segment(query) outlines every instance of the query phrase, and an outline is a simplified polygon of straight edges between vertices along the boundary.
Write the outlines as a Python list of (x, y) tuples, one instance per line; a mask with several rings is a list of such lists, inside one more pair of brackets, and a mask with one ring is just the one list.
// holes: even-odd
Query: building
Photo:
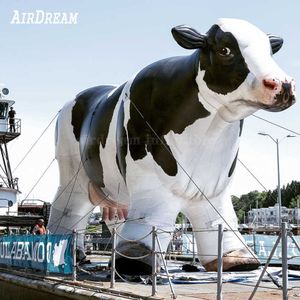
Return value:
[[(259, 225), (277, 225), (279, 222), (279, 208), (277, 203), (275, 206), (266, 208), (255, 208), (250, 210), (247, 214), (247, 218), (248, 224)], [(287, 208), (283, 206), (281, 208), (281, 213), (282, 221), (284, 221), (293, 224), (300, 224), (300, 209), (298, 208)]]

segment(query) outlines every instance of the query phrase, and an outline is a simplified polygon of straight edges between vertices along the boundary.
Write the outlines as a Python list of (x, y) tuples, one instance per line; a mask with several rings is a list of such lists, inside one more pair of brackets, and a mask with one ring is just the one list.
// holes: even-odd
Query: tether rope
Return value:
[(14, 173), (16, 170), (21, 164), (32, 150), (36, 145), (41, 138), (50, 126), (54, 120), (55, 120), (58, 115), (60, 111), (59, 110), (50, 122), (43, 131), (37, 139), (32, 145), (20, 161), (17, 165), (13, 170)]
[(55, 161), (55, 158), (52, 159), (52, 160), (43, 172), (41, 176), (40, 176), (36, 182), (30, 190), (26, 196), (24, 200), (26, 200), (31, 193), (38, 184), (43, 177), (49, 169), (54, 161)]
[(272, 125), (280, 128), (290, 132), (297, 135), (300, 135), (300, 133), (297, 132), (293, 130), (289, 129), (288, 128), (281, 125), (275, 123), (263, 118), (253, 114), (251, 115), (256, 118), (266, 122)]
[(151, 252), (147, 254), (140, 256), (133, 257), (131, 256), (126, 255), (120, 252), (115, 249), (114, 251), (119, 255), (126, 258), (134, 260), (140, 260), (150, 256), (152, 254)]
[(130, 242), (137, 242), (142, 240), (146, 238), (152, 234), (152, 231), (151, 231), (147, 234), (144, 236), (140, 238), (135, 240), (129, 239), (126, 238), (121, 235), (116, 231), (116, 235), (122, 239), (123, 240)]

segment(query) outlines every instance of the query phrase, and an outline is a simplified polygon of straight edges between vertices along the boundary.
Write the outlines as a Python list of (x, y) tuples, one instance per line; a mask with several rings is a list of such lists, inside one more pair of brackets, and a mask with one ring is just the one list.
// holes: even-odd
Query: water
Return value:
[(0, 299), (3, 300), (39, 300), (43, 299), (52, 300), (67, 300), (68, 298), (53, 295), (45, 292), (41, 292), (33, 289), (21, 287), (21, 286), (9, 283), (2, 281), (0, 281)]

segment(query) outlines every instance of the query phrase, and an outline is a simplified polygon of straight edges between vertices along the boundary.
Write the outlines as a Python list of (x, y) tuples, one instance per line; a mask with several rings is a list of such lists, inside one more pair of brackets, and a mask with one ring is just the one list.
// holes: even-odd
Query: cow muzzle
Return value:
[(266, 110), (275, 112), (284, 110), (288, 108), (295, 103), (296, 99), (295, 87), (295, 83), (293, 79), (289, 80), (282, 81), (275, 79), (263, 79), (262, 82), (263, 88), (269, 99), (269, 103), (262, 103), (262, 108)]

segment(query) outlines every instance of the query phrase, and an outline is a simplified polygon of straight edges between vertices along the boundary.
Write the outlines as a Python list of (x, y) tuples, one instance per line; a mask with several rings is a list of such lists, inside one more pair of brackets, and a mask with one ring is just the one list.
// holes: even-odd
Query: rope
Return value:
[(35, 146), (47, 130), (50, 126), (54, 120), (55, 120), (59, 113), (59, 110), (50, 122), (46, 127), (41, 134), (29, 149), (24, 156), (17, 165), (14, 169), (13, 172), (17, 171), (16, 170), (25, 159)]
[(146, 235), (139, 239), (134, 240), (128, 239), (122, 236), (116, 231), (116, 235), (122, 239), (129, 242), (137, 242), (142, 240), (146, 238), (153, 233), (152, 232), (151, 230), (147, 235)]
[[(218, 230), (216, 229), (193, 229), (193, 231), (190, 231), (195, 233), (204, 232), (218, 232)], [(169, 231), (161, 229), (157, 229), (158, 232), (159, 230), (158, 234), (169, 233), (167, 234), (172, 234), (175, 232), (173, 231)], [(239, 232), (239, 230), (229, 230), (225, 228), (224, 231), (224, 233), (229, 232)], [(176, 231), (178, 232), (182, 232), (183, 235), (188, 235), (188, 233), (185, 233), (180, 230)]]
[[(121, 225), (127, 222), (139, 220), (144, 218), (137, 218), (135, 219), (127, 219), (123, 221), (114, 223), (113, 225)], [(80, 229), (76, 229), (78, 233), (79, 231), (82, 232), (87, 232), (87, 229), (86, 228), (82, 228)], [(76, 224), (81, 221), (85, 216), (86, 218), (86, 215), (90, 214), (88, 213), (85, 215), (78, 221), (77, 222)], [(75, 225), (72, 225), (72, 229), (74, 226)], [(100, 226), (100, 223), (99, 224)]]
[(285, 127), (270, 121), (258, 116), (253, 114), (252, 116), (256, 118), (266, 122), (280, 128), (290, 132), (297, 135), (300, 135), (300, 133), (297, 132), (289, 129)]
[(140, 260), (145, 258), (151, 255), (153, 253), (149, 253), (145, 255), (136, 257), (131, 257), (126, 255), (122, 253), (121, 253), (115, 249), (115, 252), (121, 256), (126, 258), (129, 259), (136, 260)]
[(157, 234), (161, 234), (165, 233), (173, 235), (172, 234), (175, 232), (173, 231), (169, 231), (161, 229), (157, 229)]
[[(83, 164), (81, 160), (78, 167), (78, 172), (76, 172), (76, 176), (75, 176), (73, 185), (72, 186), (71, 191), (68, 198), (67, 202), (63, 211), (62, 215), (59, 219), (59, 221), (54, 232), (54, 234), (55, 234), (59, 227), (63, 218), (64, 217), (69, 204), (69, 202), (71, 198), (73, 191), (75, 187), (76, 182), (78, 177), (79, 171), (81, 168), (81, 164)], [(73, 228), (72, 226), (71, 229)]]
[(75, 178), (82, 167), (81, 165), (81, 168), (80, 167), (77, 171), (72, 177), (67, 184), (62, 190), (57, 197), (53, 200), (52, 205), (56, 202), (68, 187), (70, 185), (74, 178)]
[(43, 177), (46, 173), (52, 164), (55, 160), (55, 158), (54, 158), (47, 167), (42, 174), (38, 179), (31, 189), (30, 190), (26, 196), (24, 200), (26, 200), (31, 193), (38, 184)]
[[(269, 191), (267, 189), (261, 182), (250, 170), (238, 157), (239, 164), (240, 163), (250, 174), (259, 184), (265, 191)], [(274, 201), (274, 198), (273, 199)]]

